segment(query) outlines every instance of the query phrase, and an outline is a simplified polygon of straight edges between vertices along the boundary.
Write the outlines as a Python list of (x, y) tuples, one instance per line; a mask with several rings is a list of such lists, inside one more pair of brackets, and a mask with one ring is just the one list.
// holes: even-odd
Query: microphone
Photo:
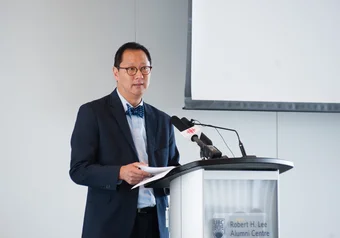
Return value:
[[(213, 144), (211, 140), (202, 132), (200, 136), (200, 140), (204, 142), (207, 145), (212, 146)], [(181, 120), (186, 126), (190, 128), (190, 127), (194, 127), (195, 125), (189, 121), (186, 117), (182, 117)], [(201, 158), (202, 158), (206, 157), (204, 156), (204, 152), (201, 147), (200, 154)], [(217, 150), (218, 150), (215, 146), (214, 148)]]
[(216, 126), (211, 125), (207, 124), (198, 123), (194, 122), (197, 120), (191, 119), (190, 122), (193, 125), (197, 125), (210, 127), (214, 128), (219, 129), (230, 131), (232, 131), (236, 133), (238, 139), (239, 145), (240, 150), (242, 155), (242, 158), (251, 157), (255, 157), (253, 156), (247, 156), (245, 149), (242, 142), (241, 142), (238, 132), (234, 129), (227, 128)]
[[(203, 133), (202, 132), (200, 138), (205, 144), (209, 145), (213, 145), (212, 141)], [(195, 125), (185, 117), (182, 117), (181, 120), (187, 127), (194, 127)]]
[(184, 137), (189, 139), (193, 142), (197, 143), (201, 149), (203, 156), (209, 159), (221, 158), (222, 154), (217, 148), (211, 145), (208, 145), (202, 141), (199, 137), (201, 133), (200, 132), (200, 128), (197, 126), (192, 126), (187, 125), (180, 119), (176, 116), (172, 116), (170, 121), (181, 133)]
[(183, 123), (177, 116), (172, 116), (170, 120), (173, 125), (181, 132), (189, 128), (188, 127), (188, 126)]

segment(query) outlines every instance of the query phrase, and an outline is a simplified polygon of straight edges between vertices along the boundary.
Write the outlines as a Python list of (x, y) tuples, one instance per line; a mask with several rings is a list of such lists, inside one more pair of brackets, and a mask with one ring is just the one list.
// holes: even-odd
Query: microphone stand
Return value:
[(198, 123), (193, 120), (191, 120), (191, 123), (195, 125), (203, 126), (219, 129), (230, 131), (232, 131), (236, 133), (238, 139), (239, 145), (240, 150), (242, 155), (242, 158), (253, 157), (257, 157), (255, 156), (247, 156), (245, 149), (242, 142), (241, 141), (239, 135), (237, 131), (233, 129), (227, 128), (216, 126), (211, 125), (207, 124)]

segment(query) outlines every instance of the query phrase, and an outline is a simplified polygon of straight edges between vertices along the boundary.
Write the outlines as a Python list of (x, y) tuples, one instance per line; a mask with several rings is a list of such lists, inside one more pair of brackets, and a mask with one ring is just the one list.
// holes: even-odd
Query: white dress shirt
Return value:
[[(137, 153), (139, 161), (148, 164), (147, 143), (145, 125), (145, 117), (143, 118), (133, 115), (126, 115), (127, 120), (130, 128), (131, 133)], [(145, 188), (143, 185), (139, 187), (139, 191), (137, 208), (152, 207), (156, 205), (154, 193), (152, 188)], [(127, 104), (133, 107), (119, 92), (117, 88), (117, 93), (122, 103), (125, 113), (127, 110)], [(141, 101), (139, 105), (143, 106), (143, 101)]]

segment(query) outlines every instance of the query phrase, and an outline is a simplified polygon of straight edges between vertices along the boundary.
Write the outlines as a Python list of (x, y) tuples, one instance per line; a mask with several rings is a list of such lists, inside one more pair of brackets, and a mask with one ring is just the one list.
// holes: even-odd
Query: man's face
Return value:
[(149, 83), (150, 74), (141, 74), (140, 68), (144, 66), (151, 66), (145, 53), (141, 50), (126, 50), (123, 54), (121, 64), (118, 66), (124, 68), (132, 67), (136, 67), (138, 70), (136, 74), (132, 76), (129, 75), (126, 69), (118, 69), (114, 66), (114, 75), (117, 82), (117, 87), (119, 91), (125, 98), (130, 99), (140, 99), (148, 87)]

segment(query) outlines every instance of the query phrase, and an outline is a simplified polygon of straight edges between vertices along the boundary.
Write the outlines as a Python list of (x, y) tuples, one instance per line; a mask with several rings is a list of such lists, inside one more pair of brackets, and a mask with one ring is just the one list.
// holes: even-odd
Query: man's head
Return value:
[(149, 52), (144, 46), (134, 42), (130, 42), (121, 46), (117, 51), (115, 55), (113, 71), (115, 79), (116, 79), (119, 92), (122, 96), (134, 106), (138, 104), (149, 85), (149, 82), (151, 70), (151, 57)]

